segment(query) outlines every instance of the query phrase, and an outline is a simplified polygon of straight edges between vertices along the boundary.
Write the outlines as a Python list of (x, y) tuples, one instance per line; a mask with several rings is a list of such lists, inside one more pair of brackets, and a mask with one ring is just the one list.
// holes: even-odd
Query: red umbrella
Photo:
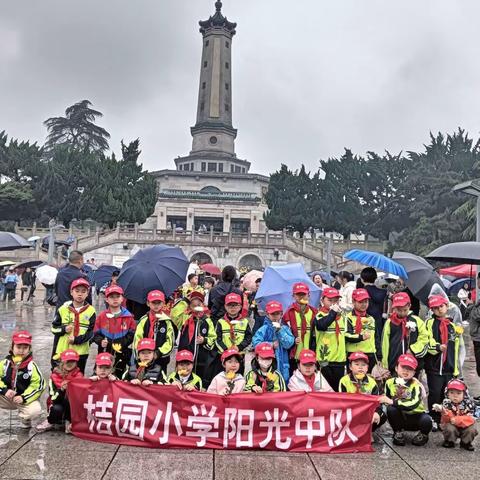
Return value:
[(210, 263), (205, 264), (201, 265), (201, 269), (205, 272), (211, 275), (218, 276), (222, 275), (221, 274), (221, 270), (215, 265)]
[(461, 265), (455, 265), (457, 266), (443, 268), (439, 270), (439, 274), (446, 276), (450, 276), (458, 278), (468, 278), (472, 277), (473, 278), (476, 274), (476, 269), (471, 267), (473, 266), (469, 264), (463, 264)]

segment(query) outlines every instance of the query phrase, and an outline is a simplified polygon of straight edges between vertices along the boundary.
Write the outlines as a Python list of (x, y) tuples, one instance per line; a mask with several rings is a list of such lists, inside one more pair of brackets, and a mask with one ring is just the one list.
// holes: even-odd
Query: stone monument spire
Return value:
[(231, 61), (232, 39), (236, 32), (237, 23), (229, 22), (222, 12), (222, 1), (216, 1), (215, 5), (216, 11), (208, 20), (199, 22), (200, 28), (203, 38), (203, 42), (196, 125), (190, 129), (193, 138), (191, 154), (220, 153), (228, 156), (235, 157), (235, 147), (234, 142), (238, 131), (232, 126), (232, 66)]

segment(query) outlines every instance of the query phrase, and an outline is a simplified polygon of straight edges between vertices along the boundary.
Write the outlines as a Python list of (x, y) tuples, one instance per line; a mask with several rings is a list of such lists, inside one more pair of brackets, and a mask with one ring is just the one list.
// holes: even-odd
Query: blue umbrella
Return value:
[(354, 249), (346, 252), (343, 256), (348, 259), (362, 264), (367, 265), (388, 273), (396, 275), (405, 279), (409, 277), (404, 267), (400, 264), (380, 253), (356, 249)]
[(89, 264), (85, 263), (83, 265), (81, 270), (86, 274), (89, 282), (92, 286), (94, 283), (94, 270)]
[(93, 280), (96, 287), (100, 288), (110, 281), (114, 271), (118, 271), (121, 270), (117, 267), (112, 265), (101, 265), (98, 269), (94, 271), (93, 276)]
[(457, 296), (460, 289), (464, 287), (463, 286), (464, 284), (468, 284), (470, 288), (470, 290), (474, 290), (475, 288), (475, 279), (473, 278), (461, 278), (452, 282), (450, 286), (449, 286), (447, 290), (447, 294), (451, 297)]
[(320, 300), (321, 290), (312, 281), (305, 272), (302, 264), (297, 263), (280, 266), (272, 266), (266, 268), (258, 291), (255, 298), (256, 302), (263, 311), (267, 303), (272, 300), (276, 300), (281, 302), (285, 311), (293, 302), (292, 288), (295, 283), (302, 282), (308, 285), (310, 289), (310, 304), (314, 305), (318, 305)]
[(130, 259), (124, 263), (118, 281), (119, 285), (124, 289), (125, 296), (129, 299), (142, 304), (146, 304), (146, 298), (149, 291), (157, 289), (163, 291), (167, 297), (172, 294), (180, 285), (184, 283), (189, 264), (189, 261), (180, 248), (163, 245), (157, 245), (139, 251)]

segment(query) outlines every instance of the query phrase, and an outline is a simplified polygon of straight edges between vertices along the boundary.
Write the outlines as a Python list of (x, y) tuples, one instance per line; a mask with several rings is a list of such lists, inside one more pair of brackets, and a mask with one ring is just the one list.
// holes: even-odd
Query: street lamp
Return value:
[[(475, 179), (473, 180), (467, 181), (456, 185), (453, 187), (453, 191), (463, 193), (472, 196), (476, 198), (476, 241), (480, 243), (480, 179)], [(478, 278), (480, 271), (480, 267), (478, 264), (476, 267), (475, 290), (476, 288), (476, 299), (477, 303), (480, 299), (479, 294)]]

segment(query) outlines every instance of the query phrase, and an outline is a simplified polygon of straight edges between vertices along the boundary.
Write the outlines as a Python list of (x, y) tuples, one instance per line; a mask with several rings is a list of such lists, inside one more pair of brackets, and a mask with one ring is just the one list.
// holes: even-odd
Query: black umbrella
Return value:
[(431, 260), (454, 263), (480, 265), (480, 242), (471, 241), (469, 242), (458, 242), (444, 245), (436, 249), (426, 256), (427, 259)]
[(21, 263), (15, 266), (17, 267), (14, 268), (36, 268), (40, 266), (41, 265), (45, 264), (45, 262), (41, 260), (29, 260), (31, 261), (26, 261)]
[(33, 246), (27, 242), (24, 238), (17, 234), (9, 232), (0, 232), (0, 251), (9, 251), (24, 248), (30, 248)]
[(111, 280), (114, 271), (121, 271), (118, 267), (110, 265), (101, 265), (98, 269), (93, 272), (93, 279), (95, 286), (99, 289), (104, 286), (107, 282)]
[(415, 297), (416, 297), (425, 304), (427, 304), (429, 294), (433, 285), (437, 284), (444, 289), (443, 283), (439, 276), (434, 270), (432, 266), (422, 257), (407, 252), (397, 251), (393, 254), (392, 259), (401, 264), (405, 269), (408, 275), (408, 279), (404, 280), (406, 285)]

